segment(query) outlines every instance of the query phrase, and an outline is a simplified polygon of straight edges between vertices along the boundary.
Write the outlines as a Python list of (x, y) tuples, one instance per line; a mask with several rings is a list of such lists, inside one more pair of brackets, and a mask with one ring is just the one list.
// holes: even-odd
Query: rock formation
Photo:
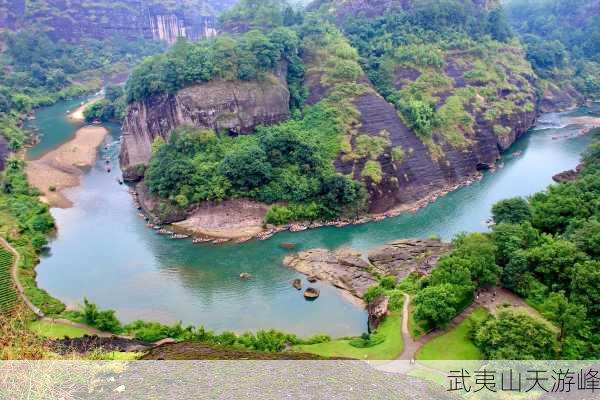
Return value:
[(369, 264), (362, 258), (360, 254), (348, 249), (341, 249), (333, 252), (323, 249), (315, 249), (284, 257), (284, 264), (307, 276), (313, 276), (320, 280), (329, 282), (336, 287), (348, 292), (354, 296), (361, 299), (368, 288), (377, 282), (368, 270)]
[(91, 2), (80, 0), (72, 0), (68, 2), (61, 0), (38, 0), (34, 2), (28, 2), (24, 0), (2, 0), (0, 4), (0, 28), (17, 29), (23, 26), (40, 25), (56, 40), (76, 41), (83, 37), (102, 39), (114, 36), (133, 40), (141, 38), (160, 40), (173, 44), (179, 36), (194, 40), (214, 35), (216, 31), (216, 14), (230, 7), (235, 0), (222, 1), (210, 0), (179, 0), (168, 2), (153, 0), (118, 0), (114, 1), (102, 0)]
[(376, 298), (369, 303), (367, 307), (368, 317), (368, 328), (369, 332), (375, 331), (388, 314), (389, 299), (386, 295), (381, 295)]
[(405, 239), (391, 242), (373, 250), (368, 253), (368, 258), (372, 265), (375, 271), (382, 275), (391, 275), (396, 276), (399, 281), (414, 271), (422, 275), (428, 275), (441, 256), (448, 252), (451, 248), (450, 244), (443, 243), (437, 240), (427, 239), (423, 239), (409, 240)]
[(283, 261), (284, 265), (308, 276), (313, 276), (351, 294), (357, 298), (362, 299), (367, 289), (377, 283), (374, 273), (381, 275), (392, 275), (402, 279), (410, 273), (415, 272), (425, 275), (429, 274), (441, 256), (450, 251), (451, 246), (434, 239), (404, 239), (391, 242), (368, 253), (368, 263), (361, 253), (345, 248), (334, 251), (322, 249), (314, 249), (286, 256)]
[(121, 152), (121, 163), (126, 179), (134, 179), (135, 175), (130, 168), (142, 164), (147, 164), (151, 155), (151, 144), (158, 135), (167, 141), (173, 128), (185, 124), (233, 134), (242, 134), (251, 132), (255, 126), (262, 124), (270, 124), (282, 121), (289, 117), (289, 93), (285, 79), (285, 72), (283, 67), (278, 75), (270, 75), (262, 81), (214, 81), (198, 84), (184, 88), (174, 95), (167, 94), (153, 97), (130, 105), (123, 124), (123, 144)]
[(0, 171), (4, 171), (5, 162), (10, 152), (9, 151), (9, 147), (7, 142), (5, 138), (0, 133)]

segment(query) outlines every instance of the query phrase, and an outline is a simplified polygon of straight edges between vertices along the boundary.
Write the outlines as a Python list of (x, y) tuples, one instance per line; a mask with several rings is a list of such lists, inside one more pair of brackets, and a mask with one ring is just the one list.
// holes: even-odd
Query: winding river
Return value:
[[(75, 203), (72, 208), (51, 210), (58, 224), (58, 233), (37, 269), (39, 286), (70, 306), (78, 305), (85, 296), (103, 308), (114, 308), (123, 321), (140, 319), (197, 324), (218, 331), (227, 330), (240, 331), (273, 328), (305, 335), (324, 333), (339, 336), (359, 334), (366, 329), (366, 312), (342, 296), (338, 290), (321, 283), (314, 284), (322, 290), (318, 301), (308, 302), (289, 283), (296, 277), (305, 278), (281, 265), (287, 251), (279, 246), (285, 242), (297, 243), (295, 251), (319, 247), (331, 249), (346, 245), (364, 251), (394, 239), (438, 235), (447, 241), (461, 231), (483, 231), (493, 203), (500, 199), (515, 196), (525, 196), (540, 190), (552, 182), (551, 178), (555, 173), (575, 167), (590, 137), (576, 135), (580, 127), (569, 123), (570, 116), (600, 114), (600, 107), (567, 113), (543, 115), (535, 128), (516, 143), (503, 157), (504, 167), (486, 174), (481, 181), (451, 193), (418, 212), (367, 224), (341, 228), (329, 227), (296, 233), (285, 232), (265, 241), (253, 241), (236, 245), (194, 245), (189, 240), (177, 241), (160, 236), (146, 227), (134, 208), (127, 186), (117, 184), (120, 127), (107, 124), (110, 133), (94, 167), (87, 171), (80, 186), (64, 192)], [(34, 123), (42, 135), (41, 142), (29, 151), (29, 157), (36, 157), (70, 139), (80, 125), (65, 119), (65, 111), (79, 104), (80, 99), (61, 103), (39, 111)], [(238, 276), (243, 272), (251, 273), (252, 279), (243, 282)], [(105, 171), (105, 158), (111, 159), (112, 174)]]

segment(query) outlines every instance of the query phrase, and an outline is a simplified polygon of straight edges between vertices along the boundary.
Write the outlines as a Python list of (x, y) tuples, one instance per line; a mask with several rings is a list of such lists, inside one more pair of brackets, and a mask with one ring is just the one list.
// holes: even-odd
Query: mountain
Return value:
[(167, 1), (147, 0), (118, 0), (114, 1), (100, 0), (93, 1), (81, 0), (1, 0), (0, 5), (0, 28), (17, 29), (36, 26), (47, 32), (55, 40), (63, 39), (72, 42), (76, 41), (83, 37), (102, 39), (114, 36), (130, 39), (151, 38), (173, 43), (181, 36), (195, 40), (215, 34), (216, 15), (232, 5), (235, 1), (197, 0), (171, 0)]
[(541, 111), (555, 111), (574, 107), (586, 100), (600, 100), (600, 0), (510, 0), (505, 3), (509, 20), (525, 45), (527, 56), (541, 80), (539, 86), (542, 94)]
[[(183, 72), (192, 54), (201, 55), (200, 49), (175, 52), (144, 66), (127, 86), (136, 90), (124, 132), (134, 142), (136, 132), (128, 129), (132, 121), (156, 134), (137, 143), (145, 143), (144, 154), (150, 154), (150, 144), (157, 139), (166, 144), (164, 152), (156, 153), (149, 164), (149, 191), (173, 202), (176, 197), (187, 209), (200, 201), (242, 196), (269, 203), (282, 202), (288, 205), (272, 207), (271, 220), (330, 218), (356, 212), (357, 207), (375, 213), (411, 208), (473, 179), (481, 169), (491, 168), (502, 152), (533, 125), (536, 115), (535, 75), (497, 2), (457, 0), (369, 1), (358, 0), (320, 1), (309, 6), (311, 13), (297, 13), (278, 0), (263, 1), (245, 0), (223, 18), (224, 25), (234, 27), (209, 54), (229, 60), (230, 73), (222, 74), (218, 67), (198, 80), (189, 79), (169, 66), (178, 64)], [(278, 61), (288, 68), (287, 80), (291, 107), (297, 106), (292, 119), (285, 122), (271, 121), (271, 129), (258, 128), (257, 139), (238, 138), (218, 155), (199, 146), (197, 152), (181, 155), (170, 135), (178, 124), (164, 124), (164, 119), (146, 117), (157, 113), (137, 111), (142, 103), (148, 110), (169, 92), (178, 96), (194, 87), (198, 94), (206, 87), (229, 80), (261, 82)], [(272, 161), (272, 142), (264, 138), (275, 133), (294, 136), (294, 146), (307, 146), (326, 163), (316, 171), (307, 169), (290, 153), (276, 152), (281, 161)], [(205, 182), (192, 186), (154, 179), (163, 168), (179, 156), (190, 160), (189, 181)], [(290, 47), (287, 42), (279, 42), (284, 33), (298, 37), (297, 53), (273, 56), (272, 49), (279, 46)], [(253, 109), (234, 107), (212, 95), (229, 120), (238, 120)], [(185, 124), (221, 132), (214, 140), (222, 142), (227, 132), (199, 117), (185, 118)], [(203, 102), (185, 102), (185, 114), (199, 116), (214, 112), (204, 108)], [(328, 203), (327, 184), (337, 174), (341, 179), (335, 196), (341, 204)], [(256, 179), (241, 179), (227, 169), (230, 158), (235, 160), (238, 169), (256, 173)], [(169, 78), (151, 85), (142, 78), (154, 72)], [(212, 166), (197, 170), (200, 159), (216, 158)], [(225, 183), (218, 192), (206, 179)], [(361, 201), (354, 190), (357, 183), (365, 193)], [(208, 69), (223, 63), (203, 60)], [(141, 172), (142, 166), (123, 165)], [(243, 154), (251, 145), (253, 157)], [(248, 55), (239, 57), (245, 49), (252, 49)], [(267, 53), (273, 60), (262, 61)], [(200, 61), (188, 68), (199, 68)], [(128, 144), (124, 152), (133, 151)], [(254, 164), (263, 158), (259, 168)]]

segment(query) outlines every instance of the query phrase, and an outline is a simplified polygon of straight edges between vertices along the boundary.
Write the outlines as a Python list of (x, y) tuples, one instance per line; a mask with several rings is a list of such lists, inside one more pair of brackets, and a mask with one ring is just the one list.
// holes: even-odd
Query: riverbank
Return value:
[(41, 193), (40, 200), (53, 207), (68, 208), (72, 206), (72, 202), (63, 195), (62, 190), (79, 185), (85, 168), (89, 168), (95, 163), (99, 147), (108, 133), (107, 129), (101, 126), (85, 126), (76, 131), (74, 138), (63, 144), (54, 150), (49, 152), (40, 158), (27, 163), (26, 172), (29, 184), (38, 189)]
[(75, 122), (85, 122), (85, 118), (83, 113), (86, 108), (91, 105), (101, 100), (103, 98), (101, 97), (96, 97), (84, 102), (82, 102), (80, 106), (75, 110), (67, 115), (67, 118)]

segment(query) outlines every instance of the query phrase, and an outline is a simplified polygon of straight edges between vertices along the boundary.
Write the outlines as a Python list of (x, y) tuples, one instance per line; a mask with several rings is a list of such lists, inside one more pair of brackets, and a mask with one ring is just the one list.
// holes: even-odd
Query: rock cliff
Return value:
[[(534, 124), (537, 114), (535, 106), (537, 102), (534, 85), (536, 78), (520, 47), (497, 43), (485, 50), (467, 47), (449, 51), (436, 48), (442, 58), (440, 66), (420, 68), (391, 57), (380, 62), (394, 65), (391, 80), (400, 97), (405, 95), (404, 90), (428, 93), (436, 102), (436, 112), (451, 116), (452, 128), (446, 121), (428, 137), (418, 134), (407, 126), (406, 120), (394, 106), (380, 95), (365, 74), (361, 81), (372, 88), (353, 99), (353, 103), (360, 116), (356, 131), (349, 140), (350, 151), (342, 152), (334, 163), (338, 171), (364, 182), (369, 193), (369, 212), (382, 213), (397, 207), (402, 209), (422, 200), (447, 191), (473, 179), (480, 171), (491, 167), (505, 150)], [(342, 2), (323, 2), (321, 9), (329, 7), (338, 20), (338, 24), (343, 31), (345, 16), (362, 14), (369, 18), (381, 15), (391, 7), (411, 7), (411, 1), (380, 0), (376, 1), (351, 0)], [(313, 76), (308, 72), (306, 83), (310, 91), (308, 103), (316, 103), (327, 95), (329, 88), (324, 85), (320, 76)], [(384, 148), (376, 154), (364, 155), (364, 143), (382, 143)], [(491, 8), (498, 2), (472, 1), (478, 7)], [(497, 76), (487, 76), (485, 71), (500, 71)], [(310, 53), (306, 60), (310, 70)]]
[(142, 38), (153, 39), (173, 43), (181, 36), (193, 40), (214, 35), (216, 31), (216, 14), (234, 4), (233, 0), (223, 2), (214, 0), (174, 0), (168, 1), (146, 0), (119, 0), (113, 1), (101, 0), (93, 2), (82, 0), (37, 0), (33, 1), (17, 0), (0, 0), (0, 28), (15, 29), (35, 25), (47, 31), (54, 40), (76, 41), (83, 37), (99, 39), (115, 36), (132, 40)]
[(0, 171), (4, 171), (5, 162), (9, 154), (9, 149), (8, 144), (5, 138), (1, 135), (0, 136)]
[(123, 125), (123, 144), (120, 158), (126, 179), (136, 179), (132, 167), (142, 164), (147, 164), (151, 155), (151, 144), (158, 135), (167, 141), (172, 130), (178, 126), (186, 124), (201, 128), (207, 128), (234, 134), (243, 134), (251, 132), (255, 126), (262, 124), (270, 124), (282, 121), (289, 117), (289, 92), (285, 78), (285, 71), (281, 70), (278, 75), (268, 75), (265, 79), (258, 81), (214, 81), (198, 84), (184, 88), (174, 95), (162, 95), (153, 97), (145, 101), (130, 104)]

